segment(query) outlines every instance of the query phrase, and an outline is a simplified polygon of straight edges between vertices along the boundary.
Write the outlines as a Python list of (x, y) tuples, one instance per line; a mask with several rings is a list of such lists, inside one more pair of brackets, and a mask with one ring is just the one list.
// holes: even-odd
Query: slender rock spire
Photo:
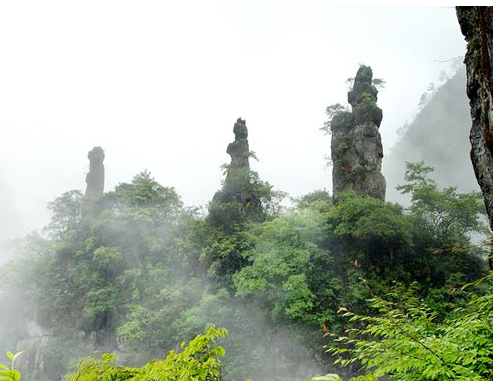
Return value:
[(251, 214), (255, 211), (259, 209), (260, 200), (252, 188), (252, 181), (249, 160), (250, 153), (248, 139), (248, 130), (244, 119), (238, 118), (234, 126), (233, 131), (235, 135), (235, 140), (227, 146), (227, 152), (231, 158), (230, 164), (226, 166), (226, 175), (223, 186), (220, 190), (216, 192), (212, 200), (213, 204), (227, 204), (236, 205), (237, 212), (232, 213), (238, 215), (247, 213)]
[(90, 162), (89, 172), (86, 177), (87, 189), (86, 187), (85, 198), (88, 200), (93, 200), (103, 195), (104, 191), (104, 185), (105, 171), (103, 162), (105, 157), (103, 149), (98, 146), (92, 149), (88, 154), (88, 158)]
[(248, 131), (245, 120), (238, 118), (236, 123), (234, 125), (233, 131), (235, 135), (235, 139), (234, 142), (230, 143), (227, 148), (227, 152), (231, 157), (231, 162), (229, 166), (226, 178), (226, 184), (231, 180), (231, 175), (239, 170), (244, 170), (249, 171), (250, 168), (249, 163), (249, 154)]

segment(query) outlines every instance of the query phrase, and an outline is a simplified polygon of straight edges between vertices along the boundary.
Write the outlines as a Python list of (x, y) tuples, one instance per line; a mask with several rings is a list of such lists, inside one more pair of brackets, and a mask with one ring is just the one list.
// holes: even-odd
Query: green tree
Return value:
[(349, 108), (348, 106), (344, 106), (339, 103), (338, 103), (327, 106), (326, 111), (327, 117), (328, 115), (328, 120), (324, 122), (324, 126), (319, 129), (321, 130), (326, 134), (330, 134), (332, 121), (335, 117), (342, 114), (343, 113), (347, 113), (349, 112)]
[(274, 191), (270, 184), (261, 180), (256, 172), (252, 171), (247, 168), (233, 168), (230, 166), (225, 166), (225, 171), (227, 175), (223, 183), (223, 187), (214, 197), (209, 206), (209, 214), (207, 218), (211, 225), (224, 231), (230, 233), (242, 228), (246, 224), (253, 222), (262, 222), (278, 215), (280, 211), (279, 202), (286, 195), (278, 191)]
[(311, 209), (306, 209), (299, 212), (289, 214), (263, 224), (259, 233), (255, 235), (255, 243), (253, 248), (244, 254), (252, 263), (243, 268), (233, 276), (237, 296), (243, 297), (252, 296), (265, 301), (273, 317), (287, 317), (298, 320), (302, 319), (306, 320), (308, 315), (312, 312), (315, 305), (315, 297), (310, 288), (310, 280), (314, 259), (324, 259), (328, 261), (330, 255), (319, 248), (317, 242), (322, 233), (322, 215)]
[(57, 237), (61, 235), (66, 234), (74, 230), (80, 222), (82, 218), (82, 212), (84, 196), (80, 190), (73, 190), (64, 193), (53, 201), (48, 204), (48, 208), (52, 213), (51, 220), (47, 228), (48, 233), (53, 237)]
[[(197, 272), (199, 252), (189, 241), (192, 224), (198, 217), (194, 209), (185, 209), (175, 191), (156, 182), (147, 172), (135, 176), (131, 183), (124, 183), (87, 206), (78, 193), (65, 194), (53, 203), (55, 213), (51, 236), (47, 240), (33, 237), (23, 244), (25, 255), (14, 264), (9, 265), (9, 277), (0, 278), (0, 303), (16, 314), (8, 314), (13, 320), (0, 319), (0, 330), (17, 333), (25, 317), (35, 318), (38, 324), (55, 329), (61, 341), (61, 353), (78, 356), (70, 347), (81, 349), (91, 333), (91, 342), (96, 346), (112, 346), (117, 336), (133, 351), (145, 357), (153, 357), (159, 349), (172, 347), (178, 339), (178, 334), (170, 329), (179, 312), (200, 300), (199, 290), (203, 288), (194, 276)], [(45, 370), (60, 372), (60, 362), (44, 353), (43, 358)], [(80, 218), (79, 202), (85, 205), (84, 217)], [(80, 345), (74, 345), (72, 339), (85, 337)], [(15, 345), (15, 336), (1, 336)], [(42, 378), (57, 378), (57, 374), (48, 374)], [(186, 279), (191, 282), (186, 286), (178, 285)], [(16, 304), (20, 300), (26, 304)]]
[(475, 232), (485, 234), (489, 231), (482, 218), (485, 213), (485, 209), (481, 194), (477, 192), (457, 193), (455, 187), (448, 187), (442, 190), (438, 189), (436, 182), (428, 177), (433, 170), (433, 167), (426, 166), (424, 162), (414, 163), (406, 162), (405, 184), (396, 187), (402, 193), (411, 195), (411, 205), (409, 209), (415, 230), (422, 237), (421, 242), (430, 241), (428, 246), (441, 249), (469, 243), (470, 235)]
[(395, 266), (399, 256), (403, 255), (411, 244), (411, 235), (412, 227), (400, 206), (372, 198), (359, 198), (350, 193), (340, 196), (340, 202), (327, 212), (327, 231), (331, 246), (338, 248), (340, 260), (345, 263), (357, 260), (359, 265), (366, 271), (374, 269), (381, 271), (388, 271)]

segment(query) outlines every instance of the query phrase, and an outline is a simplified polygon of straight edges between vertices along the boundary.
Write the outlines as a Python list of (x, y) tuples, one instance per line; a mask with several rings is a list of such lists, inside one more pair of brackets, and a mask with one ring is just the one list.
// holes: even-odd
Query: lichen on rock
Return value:
[(380, 134), (378, 129), (382, 120), (382, 110), (376, 105), (378, 91), (373, 82), (373, 75), (371, 67), (362, 65), (359, 69), (354, 80), (354, 85), (348, 93), (348, 101), (353, 111), (340, 111), (331, 119), (330, 128), (332, 134), (331, 153), (333, 168), (332, 176), (333, 182), (333, 193), (335, 200), (341, 192), (352, 190), (359, 196), (368, 196), (385, 200), (385, 179), (381, 172), (381, 167), (383, 152)]

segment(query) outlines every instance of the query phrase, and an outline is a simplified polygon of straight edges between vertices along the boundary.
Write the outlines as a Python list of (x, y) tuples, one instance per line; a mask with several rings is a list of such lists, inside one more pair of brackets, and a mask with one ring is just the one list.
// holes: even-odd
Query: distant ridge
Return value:
[(408, 126), (404, 134), (392, 149), (390, 154), (384, 157), (383, 166), (383, 172), (387, 180), (387, 200), (403, 202), (405, 198), (395, 190), (395, 186), (403, 182), (406, 161), (416, 162), (421, 160), (430, 166), (436, 168), (432, 176), (441, 187), (454, 186), (460, 191), (479, 190), (469, 155), (470, 151), (469, 133), (471, 126), (469, 103), (466, 93), (466, 85), (465, 68), (461, 67), (456, 74), (436, 90), (427, 103)]

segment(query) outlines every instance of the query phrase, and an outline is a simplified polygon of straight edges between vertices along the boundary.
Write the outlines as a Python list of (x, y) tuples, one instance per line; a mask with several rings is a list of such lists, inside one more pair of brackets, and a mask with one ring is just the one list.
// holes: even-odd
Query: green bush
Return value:
[(19, 371), (15, 370), (15, 361), (20, 355), (24, 353), (25, 352), (19, 352), (15, 354), (14, 354), (7, 350), (6, 355), (11, 361), (11, 366), (10, 368), (2, 364), (0, 364), (0, 381), (19, 381), (21, 377), (21, 373)]
[[(482, 296), (472, 294), (466, 306), (458, 306), (444, 322), (438, 322), (436, 313), (421, 299), (416, 294), (415, 288), (408, 289), (398, 283), (385, 298), (375, 297), (371, 299), (372, 307), (379, 311), (379, 316), (366, 316), (353, 313), (341, 308), (340, 310), (348, 320), (351, 327), (346, 330), (347, 335), (333, 337), (342, 345), (329, 347), (328, 352), (340, 356), (336, 361), (344, 366), (359, 363), (367, 374), (362, 377), (366, 380), (382, 377), (386, 379), (405, 380), (493, 380), (493, 294), (489, 293)], [(493, 273), (483, 279), (483, 281), (491, 280)]]
[(150, 362), (139, 368), (115, 365), (117, 358), (115, 354), (104, 353), (99, 358), (90, 358), (80, 362), (77, 372), (67, 376), (67, 380), (78, 381), (121, 381), (125, 380), (144, 381), (176, 381), (211, 380), (215, 381), (220, 379), (220, 370), (221, 362), (217, 357), (226, 355), (224, 349), (220, 346), (214, 346), (216, 338), (226, 337), (227, 332), (225, 328), (217, 329), (210, 327), (204, 335), (199, 335), (189, 342), (187, 346), (182, 342), (183, 352), (170, 351), (165, 359)]

